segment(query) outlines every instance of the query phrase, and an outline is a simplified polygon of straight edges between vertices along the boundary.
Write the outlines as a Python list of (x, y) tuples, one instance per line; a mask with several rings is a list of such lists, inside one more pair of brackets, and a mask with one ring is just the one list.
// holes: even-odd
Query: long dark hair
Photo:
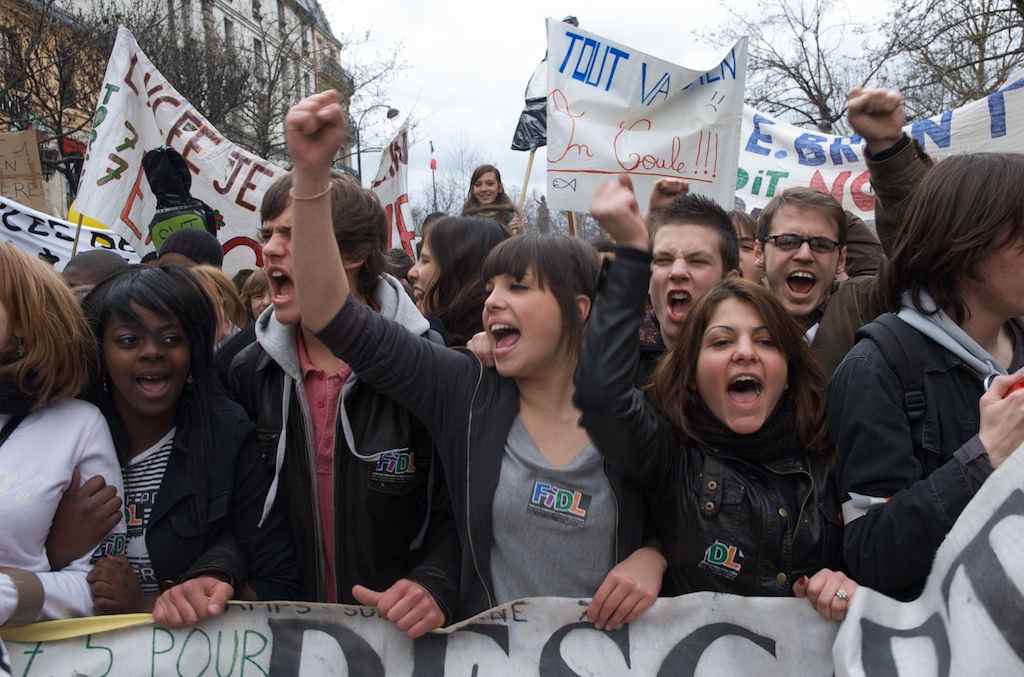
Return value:
[(803, 338), (803, 332), (775, 295), (754, 282), (737, 278), (720, 281), (699, 300), (686, 319), (670, 348), (657, 367), (645, 394), (656, 410), (678, 429), (684, 439), (701, 442), (690, 426), (686, 410), (695, 405), (699, 396), (695, 386), (697, 365), (705, 331), (716, 309), (727, 299), (736, 299), (751, 306), (763, 320), (770, 336), (788, 363), (789, 389), (796, 411), (797, 435), (802, 449), (809, 453), (821, 455), (831, 460), (835, 454), (835, 447), (827, 437), (826, 402), (826, 379), (819, 361)]
[(979, 268), (991, 252), (1013, 246), (1024, 233), (1024, 193), (1019, 189), (1024, 183), (1024, 154), (977, 153), (951, 156), (939, 162), (925, 177), (911, 197), (883, 278), (885, 299), (889, 309), (898, 310), (902, 292), (909, 291), (917, 311), (927, 312), (921, 301), (923, 291), (928, 291), (938, 308), (944, 310), (960, 325), (967, 319), (970, 311), (961, 295), (961, 286), (965, 278), (976, 278)]
[[(101, 354), (105, 327), (114, 318), (144, 326), (133, 305), (167, 318), (176, 318), (182, 328), (190, 350), (190, 374), (193, 382), (182, 391), (175, 412), (175, 447), (186, 449), (185, 472), (198, 491), (189, 500), (193, 518), (200, 524), (206, 521), (208, 457), (214, 453), (210, 414), (215, 386), (213, 360), (216, 311), (196, 278), (183, 265), (162, 264), (158, 266), (135, 265), (112, 275), (96, 286), (84, 300), (83, 307)], [(102, 368), (87, 388), (87, 399), (99, 407), (107, 419), (122, 466), (128, 466), (130, 441), (123, 422), (115, 407), (111, 394), (104, 391), (103, 378), (106, 373), (106, 364)]]
[(482, 309), (486, 298), (485, 281), (480, 271), (484, 260), (493, 248), (511, 235), (507, 227), (492, 220), (476, 217), (445, 217), (431, 224), (425, 232), (424, 241), (429, 243), (429, 249), (438, 266), (438, 274), (433, 284), (425, 291), (421, 304), (422, 313), (437, 317), (443, 324), (456, 345), (463, 345), (476, 333), (482, 330)]

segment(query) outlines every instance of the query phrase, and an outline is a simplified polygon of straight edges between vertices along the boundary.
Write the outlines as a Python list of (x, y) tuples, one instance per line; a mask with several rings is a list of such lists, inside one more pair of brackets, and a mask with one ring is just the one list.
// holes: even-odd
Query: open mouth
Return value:
[(691, 295), (687, 292), (681, 291), (670, 293), (668, 297), (668, 311), (676, 318), (682, 319), (688, 312), (691, 302)]
[(729, 384), (727, 389), (730, 399), (735, 402), (741, 404), (747, 404), (752, 403), (758, 399), (762, 391), (762, 387), (759, 381), (752, 376), (745, 375), (738, 377)]
[(520, 337), (520, 331), (516, 328), (510, 325), (501, 323), (495, 323), (489, 326), (489, 330), (495, 340), (495, 351), (503, 351), (512, 348), (518, 341)]
[(136, 377), (135, 382), (141, 390), (155, 394), (160, 394), (168, 387), (170, 379), (165, 373), (160, 375), (155, 375)]
[(807, 271), (796, 271), (787, 277), (787, 285), (792, 293), (797, 296), (806, 296), (810, 294), (814, 288), (816, 281), (815, 275)]
[(269, 278), (272, 302), (275, 304), (284, 303), (290, 300), (294, 295), (295, 288), (292, 279), (282, 272), (276, 270), (269, 274)]

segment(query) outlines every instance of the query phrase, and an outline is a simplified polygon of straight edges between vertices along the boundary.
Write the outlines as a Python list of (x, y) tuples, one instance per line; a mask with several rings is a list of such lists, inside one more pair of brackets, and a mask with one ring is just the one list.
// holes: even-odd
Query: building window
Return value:
[(313, 93), (311, 83), (311, 79), (308, 73), (304, 77), (304, 95), (308, 96)]
[(281, 32), (285, 31), (286, 27), (286, 19), (285, 8), (283, 0), (277, 0), (278, 16), (278, 27)]
[(191, 0), (181, 0), (181, 16), (183, 25), (187, 28), (191, 28)]
[(232, 21), (226, 18), (224, 20), (224, 30), (226, 43), (229, 45), (232, 45), (234, 40), (234, 25)]

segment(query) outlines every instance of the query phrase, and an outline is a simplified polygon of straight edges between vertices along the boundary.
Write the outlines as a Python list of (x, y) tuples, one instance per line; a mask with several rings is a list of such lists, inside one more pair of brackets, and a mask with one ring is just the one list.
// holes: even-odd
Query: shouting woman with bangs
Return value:
[(788, 312), (768, 291), (747, 280), (724, 280), (697, 302), (654, 374), (645, 396), (633, 388), (632, 379), (651, 268), (647, 232), (628, 178), (600, 185), (590, 211), (616, 240), (618, 248), (582, 344), (576, 378), (576, 403), (583, 412), (582, 423), (608, 462), (646, 489), (656, 537), (660, 538), (668, 564), (665, 593), (674, 595), (706, 590), (753, 596), (808, 596), (822, 617), (843, 619), (857, 584), (834, 568), (841, 568), (841, 521), (831, 473), (836, 451), (827, 438), (824, 373)]
[[(330, 162), (344, 138), (346, 121), (334, 91), (309, 97), (288, 112), (286, 126), (293, 163), (293, 254), (303, 322), (363, 379), (418, 415), (430, 428), (450, 483), (462, 550), (459, 618), (465, 618), (500, 604), (526, 597), (544, 595), (594, 598), (588, 613), (598, 627), (615, 627), (636, 617), (651, 604), (659, 591), (664, 560), (655, 548), (638, 548), (641, 531), (641, 505), (635, 488), (607, 469), (578, 422), (579, 412), (572, 404), (572, 373), (577, 360), (579, 340), (592, 302), (598, 264), (595, 250), (571, 238), (513, 238), (499, 244), (482, 264), (488, 292), (483, 309), (483, 326), (494, 343), (495, 370), (486, 368), (473, 354), (430, 344), (353, 301), (331, 230), (330, 203), (323, 191), (329, 176)], [(393, 621), (409, 612), (415, 600), (365, 598)], [(574, 552), (573, 566), (566, 566), (564, 552)], [(648, 576), (642, 579), (632, 575), (637, 568)]]

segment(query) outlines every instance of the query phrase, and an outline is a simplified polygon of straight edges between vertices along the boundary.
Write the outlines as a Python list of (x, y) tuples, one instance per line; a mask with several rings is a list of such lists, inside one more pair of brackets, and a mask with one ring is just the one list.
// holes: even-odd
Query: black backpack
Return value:
[(861, 327), (856, 333), (855, 342), (863, 338), (868, 338), (875, 342), (887, 364), (897, 375), (904, 394), (903, 406), (910, 425), (915, 447), (920, 447), (923, 443), (921, 431), (926, 409), (926, 402), (923, 391), (924, 381), (924, 365), (923, 356), (927, 348), (921, 333), (902, 320), (895, 313), (884, 313), (871, 322)]

